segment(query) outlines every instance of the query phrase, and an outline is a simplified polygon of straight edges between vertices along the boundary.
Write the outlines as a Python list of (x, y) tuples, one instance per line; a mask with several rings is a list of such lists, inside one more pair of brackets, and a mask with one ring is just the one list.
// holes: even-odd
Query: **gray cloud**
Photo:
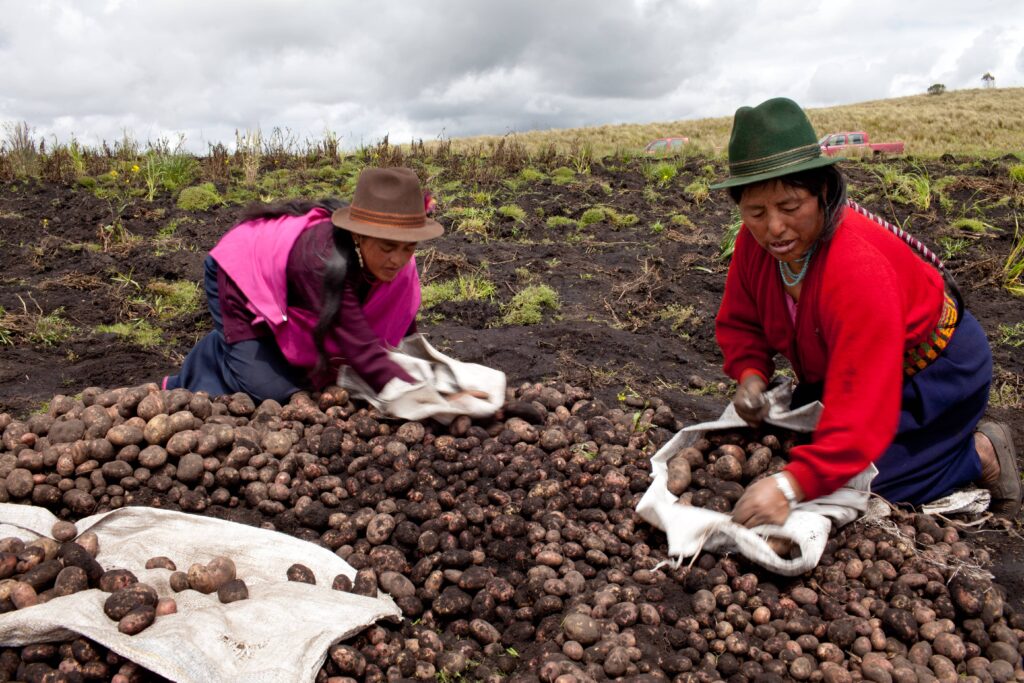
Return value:
[(108, 0), (92, 3), (0, 0), (0, 16), (18, 18), (0, 28), (0, 121), (27, 120), (41, 134), (95, 141), (118, 139), (125, 128), (143, 140), (184, 132), (192, 148), (202, 150), (207, 142), (233, 142), (236, 129), (287, 127), (302, 139), (335, 130), (349, 146), (372, 141), (389, 132), (395, 141), (609, 123), (658, 121), (731, 114), (737, 106), (783, 94), (811, 107), (923, 92), (931, 82), (942, 81), (949, 87), (978, 87), (981, 73), (993, 71), (1000, 86), (1024, 85), (1024, 56), (1019, 39), (1024, 27), (1018, 0), (977, 0), (968, 7), (954, 0), (844, 0), (812, 6), (802, 0), (620, 0), (598, 3), (587, 0), (520, 0), (516, 1), (438, 0), (422, 3), (363, 3), (329, 0), (285, 2), (278, 0)]

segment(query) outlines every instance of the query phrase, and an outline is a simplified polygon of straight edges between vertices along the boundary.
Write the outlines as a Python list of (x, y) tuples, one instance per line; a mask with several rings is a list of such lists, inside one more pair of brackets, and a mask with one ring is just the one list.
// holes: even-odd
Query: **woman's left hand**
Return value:
[(749, 528), (765, 524), (783, 525), (789, 516), (790, 508), (789, 504), (778, 485), (772, 478), (768, 477), (749, 486), (734, 507), (732, 515), (733, 521)]

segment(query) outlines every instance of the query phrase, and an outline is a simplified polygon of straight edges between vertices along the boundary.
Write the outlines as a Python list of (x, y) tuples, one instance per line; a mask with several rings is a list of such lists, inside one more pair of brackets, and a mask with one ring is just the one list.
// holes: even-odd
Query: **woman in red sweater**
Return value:
[(729, 148), (730, 177), (713, 188), (728, 188), (743, 218), (716, 323), (716, 336), (725, 358), (724, 369), (739, 384), (733, 403), (740, 416), (757, 425), (768, 411), (764, 393), (774, 372), (773, 357), (779, 352), (788, 359), (799, 380), (794, 404), (820, 399), (825, 406), (810, 444), (793, 448), (785, 471), (750, 486), (734, 508), (734, 520), (747, 526), (784, 523), (793, 504), (832, 493), (873, 462), (879, 470), (871, 490), (896, 503), (923, 504), (976, 480), (992, 492), (992, 510), (1016, 518), (1021, 506), (1022, 488), (1012, 438), (1005, 424), (979, 421), (986, 409), (992, 374), (991, 350), (978, 322), (963, 306), (954, 284), (945, 282), (937, 259), (923, 245), (847, 200), (845, 180), (831, 158), (822, 156), (812, 126), (795, 101), (779, 98), (737, 110)]

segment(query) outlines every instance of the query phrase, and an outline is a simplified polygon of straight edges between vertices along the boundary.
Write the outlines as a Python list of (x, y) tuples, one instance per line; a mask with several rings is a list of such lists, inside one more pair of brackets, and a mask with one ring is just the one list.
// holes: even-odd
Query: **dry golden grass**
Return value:
[[(1024, 118), (1019, 112), (1024, 111), (1024, 88), (993, 88), (949, 91), (941, 95), (920, 95), (808, 110), (809, 117), (820, 136), (830, 132), (848, 130), (866, 130), (874, 141), (904, 140), (907, 154), (934, 158), (945, 153), (985, 156), (997, 156), (1024, 150)], [(607, 125), (597, 127), (526, 132), (514, 134), (514, 139), (533, 154), (552, 147), (561, 152), (590, 149), (595, 156), (638, 151), (651, 139), (670, 136), (688, 136), (694, 145), (693, 152), (724, 156), (732, 124), (732, 116), (658, 123)], [(454, 150), (475, 150), (493, 145), (500, 137), (485, 136), (451, 140)]]

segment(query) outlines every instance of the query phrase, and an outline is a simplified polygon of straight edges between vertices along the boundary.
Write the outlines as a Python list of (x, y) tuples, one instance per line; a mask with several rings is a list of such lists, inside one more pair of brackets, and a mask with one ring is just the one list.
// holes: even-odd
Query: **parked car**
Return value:
[(689, 142), (689, 137), (666, 137), (656, 139), (647, 144), (644, 150), (645, 154), (652, 155), (667, 155), (677, 153)]
[(823, 154), (827, 156), (833, 156), (841, 154), (863, 154), (867, 155), (900, 154), (904, 153), (904, 142), (900, 141), (875, 143), (870, 141), (867, 133), (863, 131), (833, 133), (823, 137), (819, 142)]

